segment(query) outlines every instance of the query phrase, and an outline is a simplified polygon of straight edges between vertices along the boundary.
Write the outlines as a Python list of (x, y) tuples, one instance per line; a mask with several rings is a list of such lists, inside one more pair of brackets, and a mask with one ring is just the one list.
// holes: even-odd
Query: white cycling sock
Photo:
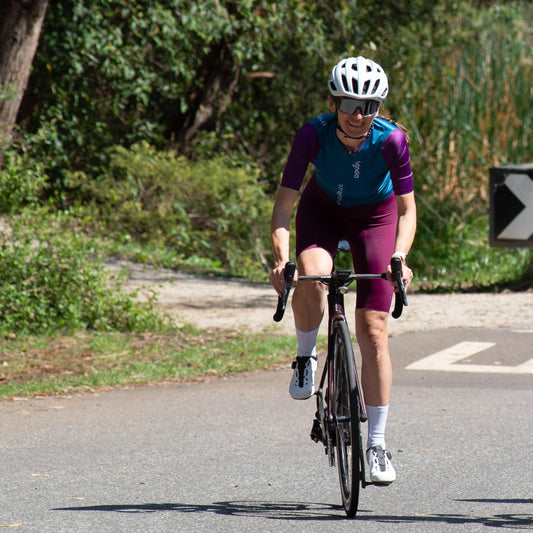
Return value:
[(378, 406), (366, 405), (366, 409), (368, 418), (368, 430), (367, 449), (373, 446), (380, 445), (385, 449), (385, 430), (388, 412), (388, 405), (382, 406)]
[(316, 342), (319, 328), (309, 331), (302, 331), (296, 328), (296, 333), (298, 345), (297, 355), (302, 356), (311, 356), (315, 358), (317, 357), (316, 352)]

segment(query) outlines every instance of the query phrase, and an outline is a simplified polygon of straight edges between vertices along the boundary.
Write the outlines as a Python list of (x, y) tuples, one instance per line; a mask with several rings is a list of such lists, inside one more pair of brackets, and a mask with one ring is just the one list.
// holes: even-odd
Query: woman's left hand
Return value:
[[(407, 265), (403, 260), (402, 263), (402, 280), (404, 284), (405, 289), (407, 290), (414, 276), (413, 272)], [(389, 264), (387, 271), (387, 278), (390, 283), (395, 287), (395, 293), (399, 290), (396, 282), (394, 280), (393, 282), (391, 266)]]

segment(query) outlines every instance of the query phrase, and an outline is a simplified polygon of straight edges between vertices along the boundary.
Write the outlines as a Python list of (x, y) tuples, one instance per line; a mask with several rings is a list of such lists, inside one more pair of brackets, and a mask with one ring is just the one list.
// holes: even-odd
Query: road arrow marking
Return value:
[(533, 374), (533, 358), (520, 365), (515, 366), (489, 365), (457, 364), (460, 361), (475, 354), (495, 346), (495, 343), (489, 342), (474, 342), (466, 341), (457, 344), (451, 347), (428, 356), (406, 367), (407, 370), (429, 370), (434, 371), (492, 373), (519, 374)]
[(527, 174), (510, 173), (507, 176), (504, 183), (510, 190), (525, 206), (525, 207), (504, 229), (496, 238), (500, 239), (527, 240), (533, 233), (533, 182)]

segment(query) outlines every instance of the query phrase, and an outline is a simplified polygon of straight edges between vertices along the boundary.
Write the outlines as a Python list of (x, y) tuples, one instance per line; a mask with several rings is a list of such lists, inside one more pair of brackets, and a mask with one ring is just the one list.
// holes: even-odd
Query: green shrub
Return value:
[(87, 329), (109, 331), (134, 331), (157, 330), (166, 327), (166, 320), (155, 312), (153, 298), (146, 304), (134, 303), (134, 294), (127, 294), (120, 289), (120, 282), (111, 288), (107, 273), (102, 265), (89, 259), (89, 251), (77, 233), (63, 230), (60, 224), (54, 222), (50, 216), (42, 217), (31, 215), (14, 219), (9, 230), (0, 237), (0, 333), (36, 334)]
[(40, 164), (33, 160), (24, 152), (20, 153), (13, 149), (3, 151), (3, 164), (0, 171), (0, 212), (5, 213), (13, 213), (18, 211), (22, 206), (33, 203), (37, 201), (42, 191), (47, 179)]
[(429, 203), (421, 206), (416, 240), (409, 262), (415, 273), (415, 282), (420, 288), (434, 290), (456, 290), (476, 288), (490, 288), (508, 282), (517, 282), (521, 280), (529, 262), (533, 259), (533, 253), (527, 249), (490, 247), (489, 242), (489, 223), (487, 214), (477, 215), (474, 209), (465, 209), (461, 212), (452, 213), (444, 220), (434, 209), (430, 210)]
[(94, 211), (92, 217), (103, 221), (115, 239), (125, 242), (135, 242), (173, 249), (178, 261), (200, 264), (207, 259), (211, 265), (215, 263), (236, 275), (244, 275), (261, 268), (267, 241), (271, 203), (258, 181), (259, 172), (253, 165), (237, 164), (222, 156), (203, 161), (196, 162), (164, 152), (159, 152), (149, 145), (134, 145), (129, 151), (119, 146), (113, 151), (111, 172), (106, 177), (96, 181), (79, 174), (71, 180), (78, 183), (85, 203)]

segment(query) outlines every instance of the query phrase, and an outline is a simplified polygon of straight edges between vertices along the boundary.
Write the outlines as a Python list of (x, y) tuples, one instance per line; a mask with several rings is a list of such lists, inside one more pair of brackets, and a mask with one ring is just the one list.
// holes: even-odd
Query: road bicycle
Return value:
[[(348, 518), (356, 515), (358, 506), (360, 487), (365, 487), (374, 483), (366, 480), (362, 428), (361, 424), (367, 420), (364, 400), (356, 366), (350, 333), (345, 315), (344, 296), (348, 291), (348, 286), (354, 281), (373, 279), (386, 279), (388, 274), (355, 274), (349, 270), (334, 270), (330, 275), (310, 276), (298, 276), (298, 282), (313, 281), (320, 281), (328, 286), (328, 339), (327, 356), (316, 393), (317, 409), (310, 436), (314, 441), (323, 443), (330, 467), (337, 465), (343, 506)], [(392, 317), (399, 318), (407, 301), (405, 289), (402, 279), (402, 266), (400, 258), (392, 258), (391, 263), (392, 276), (398, 287)], [(282, 294), (279, 298), (274, 320), (279, 322), (283, 318), (296, 267), (295, 263), (289, 261), (285, 266), (285, 286)], [(341, 244), (339, 249), (345, 250), (345, 246)]]

